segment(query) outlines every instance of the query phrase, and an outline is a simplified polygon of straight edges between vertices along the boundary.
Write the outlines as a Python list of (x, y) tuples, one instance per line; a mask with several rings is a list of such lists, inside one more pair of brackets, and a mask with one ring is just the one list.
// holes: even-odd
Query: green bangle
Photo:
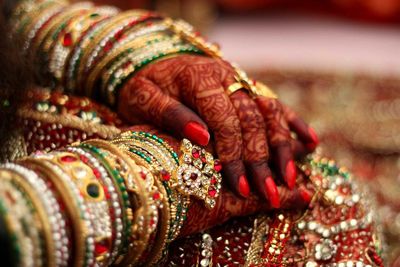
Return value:
[[(124, 83), (131, 78), (140, 70), (152, 62), (163, 58), (169, 56), (176, 54), (185, 53), (195, 53), (193, 54), (201, 53), (201, 51), (194, 47), (190, 46), (186, 47), (181, 47), (177, 46), (170, 49), (166, 49), (165, 51), (161, 51), (157, 52), (141, 61), (136, 64), (134, 62), (130, 62), (130, 69), (126, 72), (121, 75), (117, 76), (115, 72), (110, 76), (110, 79), (102, 84), (102, 91), (105, 96), (106, 94), (106, 99), (109, 105), (115, 106), (116, 102), (116, 99), (118, 99), (119, 90), (123, 87)], [(127, 67), (123, 65), (128, 63), (129, 61), (124, 63), (115, 71), (117, 71), (122, 67)]]
[(120, 249), (121, 253), (126, 253), (128, 249), (129, 245), (129, 239), (131, 232), (131, 223), (128, 219), (127, 215), (131, 209), (130, 205), (129, 196), (125, 183), (125, 181), (117, 169), (111, 167), (106, 158), (106, 156), (101, 150), (96, 147), (85, 143), (83, 143), (78, 146), (79, 147), (90, 153), (98, 159), (106, 170), (114, 180), (117, 186), (116, 188), (120, 190), (118, 193), (120, 197), (121, 206), (123, 207), (123, 224), (125, 225), (125, 229), (123, 237), (123, 241), (121, 242)]

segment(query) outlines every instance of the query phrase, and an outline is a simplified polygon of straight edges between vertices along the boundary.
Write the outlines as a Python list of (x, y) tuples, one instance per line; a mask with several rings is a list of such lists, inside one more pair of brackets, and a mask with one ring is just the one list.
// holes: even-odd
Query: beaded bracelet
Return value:
[[(125, 255), (129, 247), (129, 238), (132, 231), (132, 224), (130, 219), (133, 215), (132, 207), (131, 209), (130, 204), (129, 194), (126, 187), (124, 179), (121, 177), (120, 170), (111, 165), (106, 155), (101, 150), (96, 147), (85, 143), (81, 143), (78, 147), (82, 148), (90, 153), (98, 159), (113, 179), (117, 185), (116, 187), (120, 198), (120, 202), (123, 208), (122, 211), (123, 221), (123, 232), (122, 237), (123, 237), (120, 248), (120, 253)], [(118, 257), (117, 261), (118, 263), (121, 257)]]
[[(145, 59), (150, 50), (148, 49), (156, 49), (156, 44), (158, 47), (165, 46), (173, 46), (173, 40), (167, 36), (157, 35), (155, 36), (150, 36), (140, 42), (140, 40), (135, 40), (126, 44), (127, 50), (124, 51), (122, 47), (122, 53), (116, 54), (120, 51), (115, 51), (115, 60), (112, 59), (106, 63), (103, 69), (98, 68), (96, 73), (94, 73), (90, 82), (97, 81), (98, 86), (99, 84), (101, 96), (111, 105), (115, 105), (115, 89), (121, 82), (125, 78), (121, 76), (127, 72), (132, 73), (135, 69), (132, 61), (136, 59), (137, 64), (140, 68), (141, 61), (139, 61), (143, 56)], [(96, 79), (94, 75), (98, 75), (101, 77)], [(113, 84), (109, 84), (111, 79)], [(160, 38), (156, 37), (160, 36)]]
[[(7, 235), (3, 235), (4, 240), (9, 243), (9, 257), (18, 267), (22, 264), (29, 266), (31, 266), (25, 262), (24, 264), (24, 259), (31, 260), (33, 257), (24, 253), (24, 249), (22, 244), (26, 244), (23, 239), (23, 233), (22, 228), (20, 225), (19, 220), (14, 217), (12, 212), (13, 208), (9, 208), (3, 201), (3, 197), (0, 201), (0, 222), (2, 229), (6, 231)], [(0, 185), (3, 185), (5, 182), (0, 181)], [(39, 264), (43, 259), (38, 259)]]
[(29, 31), (33, 26), (37, 20), (41, 17), (40, 14), (45, 14), (50, 11), (54, 8), (59, 7), (65, 7), (67, 2), (61, 1), (44, 1), (40, 3), (33, 3), (28, 6), (20, 5), (25, 11), (18, 14), (14, 13), (16, 15), (12, 19), (14, 27), (14, 32), (26, 36)]
[(120, 41), (124, 38), (127, 31), (138, 28), (138, 26), (151, 19), (156, 19), (160, 17), (150, 13), (144, 14), (137, 18), (131, 19), (133, 18), (128, 18), (128, 20), (123, 20), (122, 25), (118, 25), (118, 24), (114, 26), (111, 32), (107, 33), (104, 37), (100, 39), (100, 41), (94, 49), (89, 54), (87, 59), (85, 69), (86, 71), (92, 68), (93, 65), (95, 64), (107, 53)]
[(65, 170), (53, 161), (52, 162), (53, 156), (49, 155), (38, 155), (33, 159), (26, 158), (23, 162), (32, 169), (46, 176), (48, 182), (52, 184), (57, 192), (59, 193), (64, 207), (71, 218), (70, 219), (74, 243), (71, 255), (74, 255), (73, 264), (75, 266), (91, 266), (95, 262), (94, 255), (95, 250), (94, 237), (94, 233), (91, 224), (89, 211), (79, 189), (70, 176), (66, 174)]
[(77, 89), (78, 85), (77, 80), (78, 70), (82, 57), (87, 46), (92, 42), (92, 38), (106, 26), (108, 21), (113, 17), (107, 16), (102, 18), (98, 21), (94, 23), (89, 27), (87, 31), (82, 34), (74, 47), (67, 57), (65, 64), (63, 73), (61, 81), (65, 88), (69, 92), (73, 92)]
[[(126, 57), (122, 57), (111, 66), (110, 69), (103, 73), (102, 78), (99, 82), (102, 94), (109, 105), (114, 106), (118, 95), (118, 91), (126, 80), (133, 76), (135, 73), (148, 64), (156, 60), (164, 57), (171, 56), (181, 53), (199, 53), (200, 51), (193, 47), (194, 46), (178, 43), (172, 43), (168, 40), (165, 41), (157, 42), (144, 47), (131, 53), (128, 53)], [(89, 81), (93, 83), (93, 80)], [(93, 86), (92, 84), (87, 86)]]
[[(68, 147), (66, 150), (79, 155), (80, 160), (84, 162), (90, 166), (95, 174), (101, 179), (106, 187), (107, 196), (109, 203), (110, 216), (113, 218), (113, 235), (114, 239), (112, 243), (112, 247), (110, 255), (110, 259), (104, 264), (108, 265), (114, 261), (118, 255), (119, 251), (122, 241), (123, 228), (122, 217), (122, 209), (117, 192), (116, 185), (105, 169), (97, 159), (93, 155), (86, 151), (80, 148), (72, 147)], [(104, 253), (97, 253), (99, 254), (103, 254), (107, 251), (107, 247), (99, 243), (96, 251)]]
[[(169, 242), (171, 234), (171, 225), (176, 229), (176, 220), (178, 207), (180, 207), (180, 199), (176, 196), (175, 191), (167, 190), (167, 186), (160, 181), (155, 183), (159, 186), (160, 191), (165, 192), (167, 202), (164, 201), (165, 205), (162, 211), (162, 218), (169, 220), (160, 220), (160, 224), (157, 230), (157, 239), (148, 248), (151, 252), (147, 252), (146, 257), (141, 259), (141, 262), (145, 265), (143, 262), (149, 263), (159, 261), (157, 260), (161, 257)], [(125, 151), (129, 155), (131, 156), (133, 160), (142, 166), (154, 173), (159, 173), (157, 166), (152, 163), (152, 159), (148, 159), (152, 156), (146, 155), (144, 150), (143, 153), (137, 151), (132, 148), (125, 147), (125, 146), (120, 144), (119, 148)]]
[(50, 57), (49, 66), (50, 72), (54, 75), (57, 80), (61, 79), (64, 66), (65, 66), (68, 55), (71, 51), (82, 32), (84, 32), (94, 23), (101, 20), (105, 17), (109, 17), (117, 13), (117, 9), (113, 8), (96, 8), (89, 11), (86, 15), (77, 17), (75, 21), (71, 21), (67, 27), (62, 32), (55, 43), (50, 53), (49, 51)]
[(83, 86), (87, 92), (88, 95), (90, 95), (93, 89), (95, 83), (98, 79), (103, 71), (109, 64), (113, 62), (113, 59), (121, 56), (121, 54), (126, 54), (126, 50), (133, 50), (140, 47), (146, 45), (146, 42), (155, 39), (160, 38), (164, 35), (161, 33), (155, 33), (148, 36), (143, 36), (143, 38), (137, 38), (128, 43), (116, 50), (112, 53), (107, 55), (99, 61), (98, 61), (96, 65), (85, 73), (86, 79), (84, 80), (85, 84)]
[[(169, 180), (172, 171), (171, 167), (176, 167), (177, 162), (174, 158), (175, 154), (169, 152), (173, 151), (162, 139), (150, 134), (138, 135), (127, 132), (112, 142), (119, 145), (120, 148), (126, 151), (135, 158), (139, 157), (144, 161), (155, 174), (159, 176), (161, 181), (167, 192), (170, 203), (171, 218), (169, 231), (168, 231), (165, 242), (168, 243), (177, 237), (184, 221), (186, 218), (186, 213), (189, 202), (189, 198), (179, 194), (170, 188), (167, 181)], [(162, 255), (157, 255), (156, 260), (161, 256)], [(148, 141), (144, 142), (148, 137), (150, 137)], [(160, 150), (165, 152), (163, 154)]]
[(143, 15), (143, 11), (133, 10), (135, 11), (125, 11), (127, 12), (120, 13), (113, 17), (108, 20), (106, 24), (103, 26), (102, 31), (97, 32), (96, 35), (91, 36), (91, 40), (89, 44), (85, 48), (82, 53), (77, 71), (77, 76), (78, 80), (77, 82), (78, 86), (83, 86), (85, 78), (84, 76), (87, 70), (86, 65), (87, 65), (87, 61), (92, 52), (107, 35), (111, 32), (121, 23), (128, 23), (132, 21), (135, 21)]
[[(140, 23), (134, 27), (127, 29), (124, 33), (117, 32), (111, 39), (106, 42), (102, 51), (98, 52), (95, 51), (93, 57), (88, 58), (88, 66), (92, 65), (97, 64), (100, 59), (106, 54), (110, 54), (117, 50), (122, 46), (129, 42), (141, 37), (148, 36), (154, 33), (163, 33), (168, 28), (159, 22), (149, 22), (145, 21)], [(104, 54), (101, 57), (96, 54)], [(98, 50), (101, 48), (97, 48)]]
[[(37, 191), (37, 198), (41, 201), (43, 208), (46, 212), (48, 219), (49, 226), (43, 228), (45, 232), (50, 231), (53, 240), (54, 248), (49, 250), (54, 254), (46, 256), (48, 257), (54, 257), (55, 263), (57, 264), (67, 264), (69, 259), (69, 254), (68, 250), (70, 234), (64, 228), (67, 223), (66, 215), (61, 210), (61, 206), (58, 199), (56, 198), (56, 194), (45, 180), (40, 176), (22, 166), (14, 164), (6, 164), (5, 166), (19, 174), (20, 176), (19, 182), (25, 181)], [(28, 195), (34, 192), (27, 192)], [(29, 190), (28, 186), (25, 190)], [(31, 194), (31, 200), (33, 200)]]
[[(146, 230), (150, 224), (150, 206), (144, 185), (142, 185), (138, 167), (132, 162), (128, 156), (124, 154), (115, 146), (108, 142), (100, 140), (91, 140), (84, 143), (86, 145), (91, 145), (97, 147), (102, 154), (106, 156), (110, 163), (117, 169), (119, 169), (121, 176), (125, 182), (126, 188), (129, 194), (131, 205), (133, 211), (130, 220), (132, 228), (128, 236), (131, 237), (129, 249), (126, 259), (123, 261), (134, 262), (138, 258), (145, 249), (151, 231)], [(136, 217), (133, 216), (135, 213)]]
[(112, 241), (112, 219), (109, 213), (109, 203), (106, 198), (105, 192), (107, 192), (107, 188), (99, 177), (97, 177), (98, 173), (91, 169), (90, 166), (81, 161), (79, 155), (76, 155), (69, 152), (59, 152), (55, 158), (51, 160), (57, 164), (61, 163), (63, 168), (80, 190), (90, 215), (90, 219), (93, 231), (94, 231), (95, 246), (95, 262), (103, 265), (103, 261), (109, 258), (109, 251), (111, 251)]
[[(68, 6), (55, 16), (47, 23), (40, 30), (33, 39), (30, 47), (31, 53), (37, 57), (42, 58), (42, 56), (46, 55), (47, 50), (51, 44), (49, 38), (53, 37), (55, 33), (60, 32), (58, 31), (66, 26), (62, 23), (76, 15), (83, 10), (91, 9), (91, 5), (87, 3), (80, 3)], [(45, 46), (45, 48), (42, 47)]]
[(60, 14), (65, 7), (65, 5), (55, 5), (50, 8), (46, 8), (46, 12), (39, 13), (44, 15), (39, 16), (35, 22), (31, 24), (31, 26), (26, 31), (28, 32), (23, 36), (25, 37), (25, 41), (23, 47), (23, 53), (27, 53), (29, 48), (32, 44), (32, 42), (35, 37), (42, 28), (50, 21), (56, 16)]
[[(11, 237), (14, 257), (19, 266), (41, 266), (46, 259), (45, 248), (45, 243), (42, 241), (45, 240), (45, 234), (42, 230), (42, 223), (37, 213), (37, 209), (21, 187), (13, 181), (13, 176), (17, 174), (3, 170), (0, 172), (2, 179), (0, 182), (0, 206), (1, 216), (3, 217), (8, 234)], [(32, 227), (25, 227), (29, 225)]]
[(44, 38), (39, 47), (39, 56), (41, 61), (47, 68), (51, 75), (50, 69), (50, 65), (51, 57), (53, 49), (57, 44), (60, 37), (67, 27), (72, 23), (81, 17), (84, 16), (90, 12), (91, 6), (82, 4), (81, 6), (73, 6), (67, 11), (62, 12), (63, 16), (53, 28), (51, 28), (49, 33)]
[[(33, 204), (41, 222), (41, 226), (43, 230), (45, 247), (47, 252), (45, 258), (49, 264), (59, 264), (68, 262), (68, 253), (62, 255), (61, 250), (68, 251), (68, 241), (63, 244), (64, 240), (68, 240), (66, 233), (61, 231), (66, 222), (60, 210), (60, 206), (57, 201), (52, 191), (48, 187), (45, 181), (35, 173), (32, 171), (27, 169), (20, 165), (8, 163), (3, 167), (17, 174), (12, 177), (12, 181), (19, 189), (25, 193)], [(61, 239), (57, 237), (61, 235)]]
[(55, 73), (59, 70), (57, 68), (63, 63), (58, 63), (58, 58), (65, 58), (69, 52), (68, 50), (72, 45), (74, 38), (74, 33), (72, 30), (74, 26), (87, 20), (87, 18), (91, 19), (91, 15), (94, 9), (83, 9), (68, 17), (64, 22), (60, 23), (60, 27), (55, 31), (53, 33), (43, 46), (43, 49), (46, 53), (46, 62), (49, 73), (53, 76), (53, 78), (59, 79), (60, 73)]

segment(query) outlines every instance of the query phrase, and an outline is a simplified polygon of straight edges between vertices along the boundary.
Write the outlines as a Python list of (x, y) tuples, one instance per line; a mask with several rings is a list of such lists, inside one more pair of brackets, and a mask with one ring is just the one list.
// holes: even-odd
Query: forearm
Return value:
[[(60, 266), (72, 265), (77, 266), (87, 266), (95, 261), (102, 265), (107, 265), (119, 258), (126, 259), (128, 253), (131, 257), (133, 252), (127, 253), (128, 243), (134, 243), (138, 245), (139, 239), (135, 241), (135, 233), (131, 224), (136, 227), (141, 216), (144, 224), (149, 224), (149, 214), (133, 203), (135, 196), (145, 208), (148, 204), (150, 199), (141, 181), (136, 177), (132, 178), (134, 185), (140, 189), (140, 194), (129, 193), (126, 183), (128, 177), (121, 174), (124, 168), (129, 168), (131, 175), (138, 176), (138, 167), (125, 158), (117, 165), (109, 151), (89, 146), (80, 146), (22, 160), (16, 164), (7, 164), (2, 167), (2, 189), (1, 202), (5, 208), (2, 214), (8, 223), (7, 228), (10, 235), (16, 236), (13, 245), (19, 248), (17, 257), (19, 266), (29, 266), (28, 262), (33, 262), (34, 266), (42, 266), (42, 263), (56, 264)], [(23, 223), (29, 223), (30, 227), (28, 233), (23, 231)]]
[[(201, 202), (177, 189), (176, 184), (177, 155), (164, 141), (151, 134), (129, 133), (110, 142), (93, 140), (46, 154), (40, 154), (20, 160), (17, 164), (7, 164), (0, 166), (0, 193), (1, 215), (7, 223), (6, 229), (9, 236), (14, 237), (13, 247), (17, 248), (15, 257), (19, 260), (18, 264), (29, 266), (29, 262), (39, 267), (44, 262), (78, 266), (85, 266), (95, 262), (102, 266), (107, 266), (114, 262), (124, 265), (128, 263), (140, 264), (157, 262), (172, 241), (179, 235), (182, 228), (186, 223), (185, 235), (203, 229), (189, 227), (197, 223), (202, 227), (209, 227), (217, 222), (221, 222), (217, 217), (224, 203), (220, 201), (216, 210), (208, 211)], [(247, 206), (238, 201), (236, 208), (220, 217), (223, 221), (239, 213)], [(213, 219), (205, 217), (198, 221), (199, 217), (191, 217), (186, 221), (187, 210), (192, 208), (204, 215), (209, 214)], [(24, 230), (24, 225), (30, 223), (30, 228)]]

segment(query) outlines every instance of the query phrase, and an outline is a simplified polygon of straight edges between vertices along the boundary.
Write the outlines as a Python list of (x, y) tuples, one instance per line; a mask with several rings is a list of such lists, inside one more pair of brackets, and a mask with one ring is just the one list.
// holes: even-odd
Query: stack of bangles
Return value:
[[(52, 80), (54, 83), (44, 85), (64, 88), (67, 92), (81, 94), (99, 99), (111, 106), (115, 106), (119, 89), (139, 70), (148, 64), (156, 60), (185, 53), (190, 53), (222, 59), (222, 55), (217, 46), (209, 43), (194, 30), (190, 25), (183, 21), (175, 21), (152, 12), (141, 10), (134, 10), (121, 12), (113, 7), (101, 7), (95, 6), (89, 2), (70, 4), (62, 0), (25, 0), (18, 6), (12, 18), (15, 34), (23, 38), (25, 54), (31, 54), (37, 63), (45, 67), (41, 74), (46, 81)], [(246, 89), (253, 97), (262, 96), (276, 98), (275, 94), (264, 84), (249, 79), (245, 73), (237, 67), (232, 66), (236, 71), (236, 82), (227, 88), (227, 93), (231, 94), (240, 89)]]
[(44, 262), (51, 266), (105, 266), (114, 265), (123, 266), (144, 265), (149, 266), (156, 265), (165, 255), (169, 244), (177, 238), (184, 223), (191, 198), (200, 199), (209, 208), (213, 208), (221, 187), (220, 165), (209, 153), (186, 140), (182, 142), (180, 156), (161, 138), (145, 132), (127, 132), (112, 141), (92, 140), (46, 154), (37, 154), (14, 163), (7, 163), (0, 166), (0, 217), (12, 245), (13, 258), (18, 260), (17, 266), (43, 266)]

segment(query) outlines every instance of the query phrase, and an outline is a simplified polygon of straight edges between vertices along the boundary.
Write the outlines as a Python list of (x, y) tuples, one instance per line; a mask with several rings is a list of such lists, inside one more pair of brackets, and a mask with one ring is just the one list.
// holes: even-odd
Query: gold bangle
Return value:
[(171, 218), (170, 210), (167, 195), (165, 188), (158, 179), (155, 179), (155, 184), (160, 192), (165, 196), (162, 200), (163, 202), (163, 207), (161, 210), (161, 216), (159, 220), (159, 227), (156, 234), (155, 240), (151, 249), (151, 250), (146, 258), (146, 264), (151, 265), (157, 263), (160, 258), (162, 257), (162, 253), (168, 241), (168, 234), (170, 226), (170, 222)]
[[(34, 26), (36, 21), (40, 20), (44, 12), (45, 14), (48, 10), (58, 6), (59, 7), (66, 7), (66, 2), (62, 1), (43, 1), (39, 3), (32, 3), (30, 7), (26, 7), (26, 11), (22, 16), (22, 12), (18, 15), (14, 14), (15, 18), (11, 19), (15, 21), (13, 29), (15, 33), (25, 36), (28, 34), (30, 29)], [(18, 7), (25, 6), (23, 4)]]
[(90, 6), (84, 6), (80, 7), (76, 7), (72, 9), (65, 12), (65, 16), (59, 23), (59, 24), (54, 27), (45, 38), (43, 42), (40, 47), (40, 51), (42, 54), (42, 58), (46, 60), (44, 62), (46, 65), (49, 69), (49, 61), (51, 58), (51, 53), (53, 49), (57, 44), (61, 34), (64, 30), (71, 22), (80, 18), (90, 12)]
[[(112, 238), (113, 224), (111, 216), (109, 212), (111, 204), (106, 198), (106, 186), (103, 180), (97, 178), (92, 168), (80, 160), (80, 156), (70, 151), (61, 151), (57, 153), (51, 153), (47, 158), (53, 163), (60, 167), (70, 177), (72, 182), (76, 185), (80, 192), (91, 216), (90, 219), (91, 227), (93, 230), (95, 245), (101, 244), (108, 252), (112, 252)], [(101, 265), (107, 257), (104, 256), (106, 252), (96, 253), (94, 255), (95, 260)]]
[[(115, 59), (125, 52), (130, 49), (134, 49), (145, 45), (144, 40), (142, 39), (136, 40), (136, 39), (129, 42), (127, 43), (121, 47), (119, 49), (108, 55), (96, 64), (96, 65), (90, 72), (85, 74), (87, 78), (86, 81), (84, 88), (86, 88), (88, 96), (92, 94), (92, 91), (95, 83), (98, 79), (101, 74), (105, 67), (106, 68), (108, 64), (112, 63)], [(148, 37), (149, 41), (153, 38), (161, 37), (164, 35), (158, 33)]]
[[(164, 250), (169, 241), (169, 234), (171, 218), (176, 217), (176, 207), (174, 203), (170, 203), (167, 192), (164, 185), (162, 185), (160, 180), (153, 178), (154, 183), (162, 195), (163, 207), (161, 210), (161, 218), (159, 218), (158, 226), (154, 240), (155, 240), (151, 247), (147, 253), (147, 257), (141, 260), (144, 262), (140, 262), (139, 265), (150, 265), (157, 262), (161, 257)], [(122, 144), (120, 144), (119, 147), (124, 150), (126, 154), (130, 156), (134, 161), (148, 171), (150, 175), (158, 173), (155, 166), (144, 160), (139, 156), (129, 151), (129, 148)], [(174, 195), (172, 191), (169, 196)]]
[[(186, 40), (190, 43), (197, 47), (208, 55), (215, 58), (223, 58), (222, 54), (218, 47), (205, 41), (202, 37), (195, 34), (191, 25), (182, 20), (176, 21), (167, 18), (164, 22), (170, 29), (182, 38)], [(237, 82), (228, 87), (227, 92), (229, 96), (236, 91), (242, 89), (246, 89), (250, 94), (254, 98), (261, 96), (269, 98), (277, 99), (278, 97), (270, 88), (265, 85), (261, 83), (250, 80), (245, 72), (236, 67), (232, 66), (236, 70), (237, 76)]]
[[(103, 31), (103, 35), (97, 37), (87, 56), (84, 60), (86, 64), (83, 71), (86, 72), (92, 68), (103, 56), (111, 52), (111, 50), (120, 42), (124, 41), (129, 32), (135, 32), (141, 28), (146, 26), (146, 20), (152, 18), (149, 14), (144, 13), (139, 16), (125, 18), (115, 23), (109, 23), (107, 30), (107, 32)], [(120, 13), (124, 15), (126, 14)]]
[(39, 31), (37, 35), (32, 42), (31, 51), (32, 55), (37, 55), (38, 51), (43, 50), (40, 52), (45, 52), (45, 50), (41, 48), (49, 42), (51, 43), (51, 40), (47, 40), (52, 34), (55, 31), (61, 26), (61, 22), (71, 17), (71, 15), (76, 15), (74, 13), (86, 8), (90, 8), (89, 4), (79, 3), (81, 4), (76, 4), (66, 7), (63, 11), (59, 13), (48, 22), (44, 27), (44, 28)]
[(254, 86), (251, 87), (252, 91), (251, 90), (253, 97), (255, 97), (262, 96), (268, 98), (277, 99), (278, 97), (278, 95), (274, 92), (266, 85), (258, 81), (256, 81)]
[(239, 82), (236, 82), (234, 83), (229, 86), (228, 85), (227, 91), (226, 89), (228, 95), (232, 95), (234, 93), (239, 90), (244, 89), (243, 86), (243, 84)]
[(55, 266), (55, 261), (54, 254), (55, 248), (53, 240), (51, 234), (52, 232), (48, 215), (43, 206), (42, 202), (35, 192), (34, 193), (31, 187), (28, 182), (24, 180), (21, 176), (13, 171), (14, 176), (8, 172), (3, 173), (2, 179), (6, 179), (11, 180), (18, 184), (26, 194), (32, 203), (35, 208), (40, 221), (43, 228), (44, 237), (47, 251), (46, 256), (47, 263), (51, 266)]
[(157, 46), (153, 47), (155, 52), (144, 51), (143, 54), (136, 53), (141, 51), (134, 51), (136, 55), (130, 55), (125, 66), (124, 64), (117, 66), (116, 70), (111, 73), (109, 80), (105, 81), (102, 80), (101, 87), (103, 94), (106, 94), (106, 99), (110, 105), (115, 105), (118, 95), (118, 91), (126, 80), (131, 77), (134, 73), (142, 68), (148, 64), (156, 62), (157, 60), (175, 57), (182, 53), (197, 53), (196, 49), (191, 46), (186, 44), (182, 45), (178, 44), (169, 44), (167, 43), (163, 46)]
[[(177, 48), (173, 48), (179, 45), (167, 37), (162, 39), (157, 39), (153, 41), (149, 40), (147, 44), (142, 44), (134, 48), (132, 47), (129, 49), (135, 49), (134, 51), (130, 50), (120, 54), (115, 60), (108, 64), (109, 68), (103, 71), (100, 78), (101, 83), (99, 85), (101, 94), (108, 103), (113, 106), (116, 102), (116, 90), (122, 82), (137, 70), (143, 66), (144, 62), (148, 62), (164, 53), (169, 52), (167, 53), (177, 52)], [(172, 46), (171, 50), (166, 50), (167, 46)], [(166, 48), (161, 47), (165, 44)], [(132, 53), (128, 52), (132, 51)]]
[[(93, 9), (87, 10), (87, 14), (84, 14), (71, 19), (67, 26), (54, 42), (54, 44), (49, 52), (49, 69), (58, 81), (62, 79), (64, 67), (69, 54), (74, 47), (77, 40), (79, 40), (80, 35), (84, 32), (93, 24), (107, 16), (113, 15), (113, 10), (109, 10), (107, 14), (105, 9), (91, 8)], [(105, 10), (102, 14), (101, 10)]]
[[(182, 226), (184, 219), (186, 216), (186, 210), (190, 202), (190, 198), (188, 196), (180, 194), (174, 187), (171, 187), (170, 182), (171, 175), (174, 170), (178, 168), (178, 157), (171, 147), (161, 139), (154, 135), (142, 132), (126, 132), (121, 134), (120, 138), (113, 140), (114, 143), (118, 143), (120, 147), (124, 147), (133, 157), (139, 156), (144, 158), (150, 166), (150, 168), (163, 184), (169, 194), (171, 219), (167, 243), (168, 243), (175, 239), (178, 235)], [(176, 213), (179, 209), (180, 213)], [(135, 151), (137, 150), (143, 150), (141, 151)]]
[(193, 30), (192, 26), (186, 22), (182, 20), (178, 20), (174, 21), (171, 17), (164, 20), (165, 25), (169, 27), (171, 31), (181, 37), (181, 38), (197, 47), (208, 55), (215, 58), (222, 58), (222, 54), (217, 45), (209, 43), (200, 36), (196, 35)]
[[(211, 208), (215, 207), (215, 200), (218, 196), (220, 191), (222, 178), (220, 173), (221, 166), (218, 160), (214, 160), (213, 156), (202, 148), (192, 144), (189, 140), (184, 139), (181, 144), (181, 150), (182, 154), (179, 158), (179, 165), (175, 168), (169, 164), (165, 157), (171, 153), (167, 152), (165, 156), (158, 150), (164, 147), (165, 142), (161, 145), (154, 141), (154, 136), (150, 135), (133, 133), (128, 132), (122, 134), (121, 137), (128, 141), (127, 146), (135, 146), (140, 147), (149, 152), (159, 164), (172, 174), (171, 180), (169, 180), (170, 187), (176, 189), (184, 196), (193, 196), (202, 200), (205, 202), (206, 207)], [(120, 142), (121, 138), (116, 140)], [(174, 160), (170, 160), (172, 163)]]
[(108, 35), (116, 28), (117, 28), (120, 23), (126, 22), (126, 20), (130, 20), (139, 18), (143, 13), (143, 11), (135, 10), (129, 10), (131, 11), (126, 11), (118, 14), (107, 21), (107, 24), (103, 28), (101, 32), (91, 40), (91, 42), (88, 47), (85, 47), (80, 58), (80, 62), (77, 71), (78, 83), (77, 81), (78, 86), (82, 86), (84, 82), (84, 78), (83, 76), (86, 70), (87, 61), (93, 50), (98, 46), (102, 39), (103, 39)]
[(36, 36), (42, 29), (51, 19), (59, 14), (66, 6), (66, 4), (53, 4), (47, 8), (43, 11), (41, 10), (32, 14), (31, 14), (34, 18), (26, 27), (21, 34), (23, 36), (24, 52), (27, 52)]
[[(25, 252), (27, 249), (23, 244), (27, 244), (26, 239), (26, 234), (23, 228), (21, 220), (22, 220), (15, 211), (15, 203), (7, 203), (7, 199), (9, 199), (10, 192), (7, 191), (7, 185), (11, 187), (11, 183), (5, 179), (1, 179), (0, 182), (0, 217), (4, 224), (2, 230), (7, 232), (7, 234), (10, 238), (11, 241), (8, 245), (17, 260), (18, 261), (14, 263), (18, 266), (23, 266), (27, 265), (26, 263), (30, 261), (32, 257), (32, 255)], [(40, 251), (40, 258), (34, 260), (34, 264), (38, 266), (42, 266), (43, 258), (43, 252)], [(40, 247), (45, 247), (41, 244), (35, 244), (35, 248)], [(40, 238), (43, 244), (44, 237), (43, 235)], [(39, 221), (39, 223), (37, 227), (39, 230), (41, 226)], [(27, 225), (33, 221), (30, 221), (26, 223)], [(14, 190), (17, 191), (14, 184)], [(16, 198), (18, 201), (22, 201), (20, 199)], [(33, 205), (32, 203), (29, 204)]]
[(72, 193), (73, 190), (67, 181), (72, 181), (68, 178), (61, 168), (53, 162), (42, 159), (25, 158), (21, 163), (28, 164), (41, 173), (45, 175), (48, 180), (54, 185), (55, 189), (59, 194), (66, 208), (66, 212), (71, 218), (73, 232), (75, 243), (73, 247), (75, 248), (72, 255), (75, 255), (73, 266), (82, 266), (87, 263), (85, 259), (88, 255), (85, 255), (86, 249), (86, 241), (90, 235), (89, 234), (90, 232), (88, 227), (90, 224), (87, 217), (85, 217), (86, 208), (81, 208), (83, 203), (79, 203), (79, 200), (76, 199), (78, 195), (75, 195), (79, 192)]
[(108, 81), (111, 72), (117, 69), (116, 65), (123, 60), (127, 58), (123, 55), (130, 52), (130, 51), (135, 52), (135, 50), (140, 49), (154, 42), (159, 42), (163, 41), (167, 39), (172, 41), (171, 37), (170, 37), (158, 32), (136, 38), (124, 44), (117, 49), (113, 51), (103, 60), (98, 63), (101, 64), (107, 69), (102, 75), (102, 81), (104, 82)]
[(85, 144), (89, 144), (98, 148), (109, 152), (108, 160), (115, 166), (119, 164), (123, 161), (126, 165), (126, 169), (121, 172), (121, 175), (125, 182), (126, 187), (130, 195), (131, 208), (133, 212), (130, 219), (133, 224), (131, 230), (131, 236), (136, 238), (136, 242), (129, 245), (129, 251), (126, 256), (117, 258), (117, 263), (125, 262), (134, 263), (145, 249), (150, 233), (147, 231), (139, 232), (138, 229), (139, 221), (143, 219), (143, 223), (145, 227), (149, 224), (149, 217), (148, 215), (149, 209), (147, 201), (148, 197), (144, 186), (139, 175), (139, 167), (126, 155), (117, 147), (106, 141), (96, 139), (84, 142)]
[(78, 85), (78, 79), (77, 75), (78, 69), (80, 65), (81, 60), (80, 59), (87, 47), (92, 44), (91, 40), (97, 33), (102, 31), (103, 28), (107, 26), (108, 20), (112, 19), (112, 16), (104, 16), (96, 22), (91, 25), (87, 31), (83, 33), (74, 48), (69, 54), (67, 58), (63, 73), (62, 82), (67, 90), (73, 92), (77, 89), (81, 89)]
[[(50, 258), (55, 258), (50, 255), (54, 255), (54, 250), (52, 250), (51, 246), (48, 242), (49, 239), (52, 239), (51, 234), (50, 223), (48, 213), (46, 212), (42, 202), (37, 194), (32, 189), (32, 185), (25, 181), (22, 175), (10, 169), (0, 171), (1, 182), (8, 182), (9, 187), (12, 187), (22, 195), (26, 195), (23, 198), (14, 200), (18, 202), (24, 201), (27, 209), (31, 209), (31, 218), (25, 218), (30, 221), (24, 221), (27, 223), (32, 224), (28, 231), (29, 231), (28, 235), (32, 241), (34, 250), (33, 254), (34, 258), (34, 264), (41, 266), (46, 259), (54, 262), (54, 259), (47, 259)], [(23, 233), (18, 233), (16, 228), (17, 222), (8, 225), (12, 230), (16, 236), (26, 233), (21, 229)], [(43, 241), (44, 241), (47, 252), (41, 251), (43, 247)], [(32, 236), (31, 230), (36, 231), (36, 238)], [(5, 186), (1, 184), (3, 190), (7, 190)], [(16, 212), (13, 206), (12, 212)], [(27, 207), (31, 205), (31, 208)]]
[(251, 80), (243, 70), (236, 66), (234, 68), (236, 72), (236, 74), (235, 78), (237, 82), (242, 84), (242, 88), (248, 91), (253, 98), (257, 98), (257, 97), (261, 96), (274, 99), (277, 99), (278, 97), (271, 89), (264, 84), (258, 81), (252, 80)]

